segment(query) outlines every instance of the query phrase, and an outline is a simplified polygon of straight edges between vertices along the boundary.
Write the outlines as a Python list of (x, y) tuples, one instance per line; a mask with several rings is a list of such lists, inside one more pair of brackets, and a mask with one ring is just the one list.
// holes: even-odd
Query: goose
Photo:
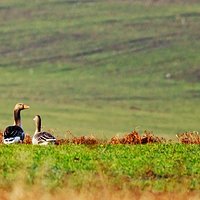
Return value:
[(25, 109), (29, 109), (30, 107), (27, 105), (23, 103), (17, 103), (14, 108), (14, 124), (11, 126), (6, 127), (3, 133), (3, 142), (4, 144), (21, 143), (23, 142), (25, 135), (24, 130), (22, 128), (21, 117), (20, 112)]
[(55, 144), (56, 140), (56, 139), (52, 134), (47, 132), (41, 131), (41, 119), (40, 115), (36, 115), (33, 119), (35, 121), (36, 129), (32, 139), (32, 144), (35, 145), (42, 145)]

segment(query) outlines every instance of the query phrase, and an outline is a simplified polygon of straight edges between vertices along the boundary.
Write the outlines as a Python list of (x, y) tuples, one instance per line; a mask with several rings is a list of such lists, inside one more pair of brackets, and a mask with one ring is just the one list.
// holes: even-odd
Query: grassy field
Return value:
[[(49, 130), (56, 136), (63, 138), (69, 137), (69, 132), (76, 136), (93, 134), (96, 138), (108, 140), (117, 134), (121, 135), (136, 130), (142, 133), (146, 130), (151, 131), (156, 135), (175, 140), (175, 134), (190, 131), (199, 131), (200, 89), (200, 40), (200, 3), (196, 0), (187, 1), (155, 0), (103, 0), (99, 1), (81, 0), (42, 0), (38, 1), (12, 0), (1, 0), (0, 7), (0, 132), (6, 126), (12, 123), (12, 111), (15, 104), (22, 101), (32, 107), (22, 113), (23, 127), (25, 131), (32, 135), (34, 131), (33, 116), (39, 113), (43, 120), (43, 130)], [(200, 199), (199, 193), (200, 189), (200, 145), (187, 145), (170, 142), (161, 144), (133, 145), (113, 145), (109, 144), (87, 145), (79, 145), (71, 144), (54, 146), (40, 147), (25, 144), (8, 146), (0, 144), (0, 199), (8, 200), (41, 199), (74, 199), (89, 200), (108, 199), (112, 200), (145, 199)]]
[(25, 130), (32, 134), (34, 129), (34, 125), (32, 119), (35, 114), (41, 114), (43, 121), (43, 127), (47, 130), (52, 130), (57, 135), (63, 136), (68, 129), (77, 135), (93, 134), (99, 137), (108, 137), (130, 131), (134, 129), (145, 130), (151, 130), (156, 134), (171, 138), (177, 133), (192, 130), (199, 130), (200, 90), (199, 51), (200, 5), (197, 0), (186, 3), (164, 1), (158, 1), (154, 2), (149, 0), (141, 1), (61, 1), (45, 0), (30, 2), (23, 0), (14, 1), (10, 0), (2, 0), (0, 4), (0, 75), (0, 129), (12, 123), (12, 110), (15, 102), (24, 102), (30, 105), (31, 109), (23, 112), (23, 125)]
[[(11, 191), (16, 187), (20, 185), (28, 190), (35, 187), (42, 188), (43, 192), (53, 192), (70, 188), (76, 191), (86, 190), (88, 194), (97, 190), (114, 188), (117, 191), (137, 191), (170, 192), (175, 192), (180, 193), (200, 190), (200, 175), (199, 171), (200, 145), (166, 144), (136, 145), (104, 145), (90, 146), (69, 144), (67, 145), (40, 147), (29, 145), (22, 145), (0, 146), (0, 167), (1, 171), (0, 176), (0, 188), (6, 188), (6, 191)], [(105, 193), (101, 195), (107, 195)]]

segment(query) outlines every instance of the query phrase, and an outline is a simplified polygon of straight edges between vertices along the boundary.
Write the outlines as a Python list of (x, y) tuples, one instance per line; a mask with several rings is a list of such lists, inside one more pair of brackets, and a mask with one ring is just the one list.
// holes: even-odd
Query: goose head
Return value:
[(36, 122), (37, 122), (41, 121), (41, 117), (38, 115), (37, 115), (32, 119)]
[(41, 130), (41, 117), (38, 115), (36, 115), (33, 119), (35, 122), (36, 128), (35, 133), (38, 132), (42, 131)]
[(17, 103), (14, 108), (14, 110), (20, 110), (20, 111), (25, 109), (29, 109), (31, 107), (23, 103)]

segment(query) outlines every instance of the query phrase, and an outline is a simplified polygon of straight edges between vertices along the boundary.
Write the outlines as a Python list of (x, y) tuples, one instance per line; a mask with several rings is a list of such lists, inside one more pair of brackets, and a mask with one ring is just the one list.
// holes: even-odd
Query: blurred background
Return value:
[(200, 2), (196, 1), (160, 0), (105, 0), (98, 1), (92, 0), (37, 0), (33, 1), (19, 0), (0, 0), (0, 129), (3, 130), (5, 126), (13, 123), (13, 107), (18, 102), (23, 102), (31, 106), (30, 110), (22, 111), (22, 124), (26, 132), (33, 134), (34, 129), (33, 117), (37, 114), (41, 114), (44, 130), (50, 130), (56, 135), (63, 137), (70, 131), (75, 135), (88, 135), (92, 134), (100, 138), (108, 138), (117, 134), (127, 133), (135, 129), (141, 132), (145, 130), (152, 131), (154, 134), (168, 138), (174, 138), (176, 134), (188, 131), (199, 131), (200, 115), (200, 31)]

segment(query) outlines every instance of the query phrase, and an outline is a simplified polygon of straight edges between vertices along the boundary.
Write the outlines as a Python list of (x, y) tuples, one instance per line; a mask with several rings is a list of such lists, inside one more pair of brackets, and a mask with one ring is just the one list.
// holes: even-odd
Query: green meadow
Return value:
[(41, 187), (45, 191), (54, 191), (58, 189), (65, 189), (68, 187), (77, 190), (83, 189), (88, 190), (97, 190), (104, 187), (118, 188), (118, 190), (150, 190), (158, 192), (173, 192), (200, 191), (199, 157), (200, 145), (164, 144), (140, 145), (105, 145), (89, 146), (68, 144), (70, 145), (50, 146), (16, 145), (5, 146), (1, 145), (0, 150), (1, 155), (8, 155), (0, 157), (0, 187), (4, 188), (8, 191), (12, 189), (14, 185), (20, 184), (23, 188), (24, 185)]
[(98, 137), (108, 138), (117, 134), (127, 133), (134, 129), (142, 131), (147, 130), (153, 131), (155, 135), (160, 135), (170, 138), (174, 138), (175, 134), (192, 130), (199, 131), (200, 111), (199, 99), (200, 95), (200, 71), (199, 66), (200, 58), (199, 54), (200, 46), (199, 38), (200, 18), (200, 3), (193, 1), (189, 3), (171, 2), (136, 1), (87, 1), (83, 0), (65, 1), (44, 0), (31, 2), (24, 1), (3, 0), (0, 4), (0, 98), (0, 121), (1, 129), (12, 123), (12, 111), (16, 102), (23, 102), (29, 104), (31, 109), (22, 112), (23, 126), (26, 132), (33, 133), (34, 129), (33, 118), (35, 114), (41, 114), (43, 121), (43, 129), (52, 130), (57, 136), (63, 136), (69, 130), (76, 135), (88, 135), (92, 134)]

